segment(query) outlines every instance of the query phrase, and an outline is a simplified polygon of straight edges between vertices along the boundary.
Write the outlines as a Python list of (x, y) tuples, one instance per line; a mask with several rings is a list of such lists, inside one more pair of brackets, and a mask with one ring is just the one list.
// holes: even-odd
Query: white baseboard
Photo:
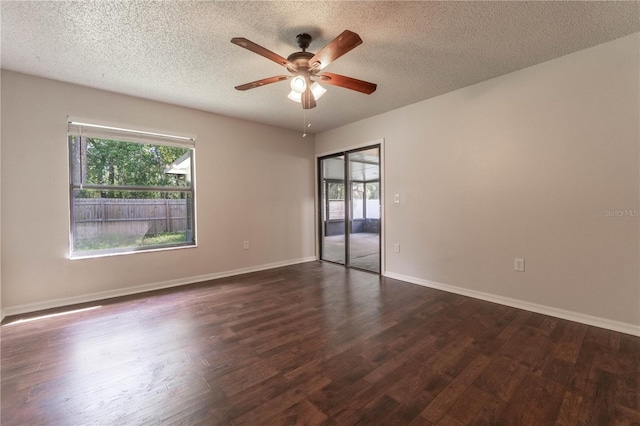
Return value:
[(55, 299), (49, 301), (2, 308), (3, 318), (15, 315), (82, 303), (92, 302), (117, 297), (126, 296), (156, 290), (179, 286), (248, 273), (255, 272), (317, 260), (315, 256), (267, 264), (227, 271), (166, 281), (153, 283), (137, 286), (94, 293), (68, 298)]
[(636, 325), (593, 316), (576, 312), (533, 303), (511, 298), (449, 285), (417, 278), (389, 272), (385, 272), (384, 276), (390, 278), (399, 280), (427, 287), (474, 298), (512, 307), (542, 314), (602, 328), (624, 333), (629, 335), (640, 336), (640, 325)]
[[(2, 317), (0, 321), (10, 316), (76, 304), (96, 301), (195, 283), (281, 267), (318, 260), (315, 256), (292, 260), (278, 262), (233, 270), (160, 282), (66, 298), (57, 299), (49, 301), (3, 308), (0, 313)], [(608, 319), (533, 303), (488, 293), (482, 292), (385, 271), (384, 276), (414, 284), (445, 291), (495, 303), (572, 321), (628, 334), (640, 337), (640, 326)]]

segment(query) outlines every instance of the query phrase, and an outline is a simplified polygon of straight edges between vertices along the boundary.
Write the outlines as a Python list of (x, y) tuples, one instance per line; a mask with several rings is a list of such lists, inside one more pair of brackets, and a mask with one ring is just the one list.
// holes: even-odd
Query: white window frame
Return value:
[[(195, 150), (195, 136), (184, 136), (145, 130), (134, 130), (110, 124), (93, 123), (86, 120), (79, 120), (68, 117), (67, 145), (69, 161), (69, 204), (70, 208), (69, 217), (69, 259), (75, 259), (127, 254), (154, 251), (196, 247), (196, 215)], [(74, 191), (79, 189), (92, 190), (123, 191), (141, 191), (183, 192), (190, 195), (187, 205), (191, 212), (187, 217), (191, 229), (190, 240), (178, 243), (135, 246), (95, 250), (75, 250)], [(191, 184), (184, 187), (168, 187), (108, 185), (97, 185), (83, 182), (82, 176), (79, 182), (74, 182), (74, 160), (71, 148), (71, 137), (89, 137), (133, 143), (171, 146), (189, 149), (190, 153), (190, 180)]]

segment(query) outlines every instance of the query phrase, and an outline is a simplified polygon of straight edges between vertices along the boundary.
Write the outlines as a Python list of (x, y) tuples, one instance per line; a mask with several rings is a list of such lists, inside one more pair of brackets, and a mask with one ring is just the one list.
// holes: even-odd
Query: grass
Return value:
[(185, 234), (183, 233), (165, 233), (161, 234), (151, 237), (146, 237), (142, 239), (141, 245), (150, 245), (171, 244), (180, 243), (186, 241)]
[(175, 244), (185, 242), (186, 238), (184, 233), (165, 233), (152, 236), (144, 236), (140, 238), (118, 235), (106, 235), (98, 238), (76, 241), (76, 251), (85, 251), (102, 250), (120, 248), (158, 245)]

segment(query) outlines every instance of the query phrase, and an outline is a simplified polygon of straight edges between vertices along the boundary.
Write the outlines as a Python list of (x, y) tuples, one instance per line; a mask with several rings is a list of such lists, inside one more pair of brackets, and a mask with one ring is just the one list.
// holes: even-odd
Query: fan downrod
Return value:
[(296, 40), (297, 44), (302, 51), (305, 52), (312, 40), (312, 38), (309, 34), (305, 33), (301, 33), (296, 36)]

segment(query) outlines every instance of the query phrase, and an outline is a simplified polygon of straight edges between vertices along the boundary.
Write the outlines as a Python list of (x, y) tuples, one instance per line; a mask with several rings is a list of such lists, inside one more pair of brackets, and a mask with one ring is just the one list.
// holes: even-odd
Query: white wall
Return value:
[[(114, 295), (223, 275), (230, 271), (249, 270), (314, 258), (313, 139), (302, 139), (299, 133), (180, 107), (125, 96), (2, 70), (2, 157), (1, 176), (2, 212), (2, 304), (6, 315), (56, 305)], [(66, 115), (122, 124), (131, 127), (197, 135), (196, 149), (197, 219), (197, 248), (90, 259), (68, 260), (69, 205)], [(250, 240), (250, 249), (245, 251), (241, 247), (244, 240)]]
[[(635, 34), (315, 136), (317, 154), (373, 140), (385, 138), (386, 214), (386, 274), (426, 285), (438, 286), (463, 293), (640, 334), (640, 229), (638, 216), (606, 217), (606, 210), (640, 210), (639, 35)], [(526, 273), (513, 272), (513, 258), (526, 258)], [(392, 203), (394, 193), (401, 193), (401, 204)], [(401, 253), (393, 253), (393, 243), (401, 243)]]

